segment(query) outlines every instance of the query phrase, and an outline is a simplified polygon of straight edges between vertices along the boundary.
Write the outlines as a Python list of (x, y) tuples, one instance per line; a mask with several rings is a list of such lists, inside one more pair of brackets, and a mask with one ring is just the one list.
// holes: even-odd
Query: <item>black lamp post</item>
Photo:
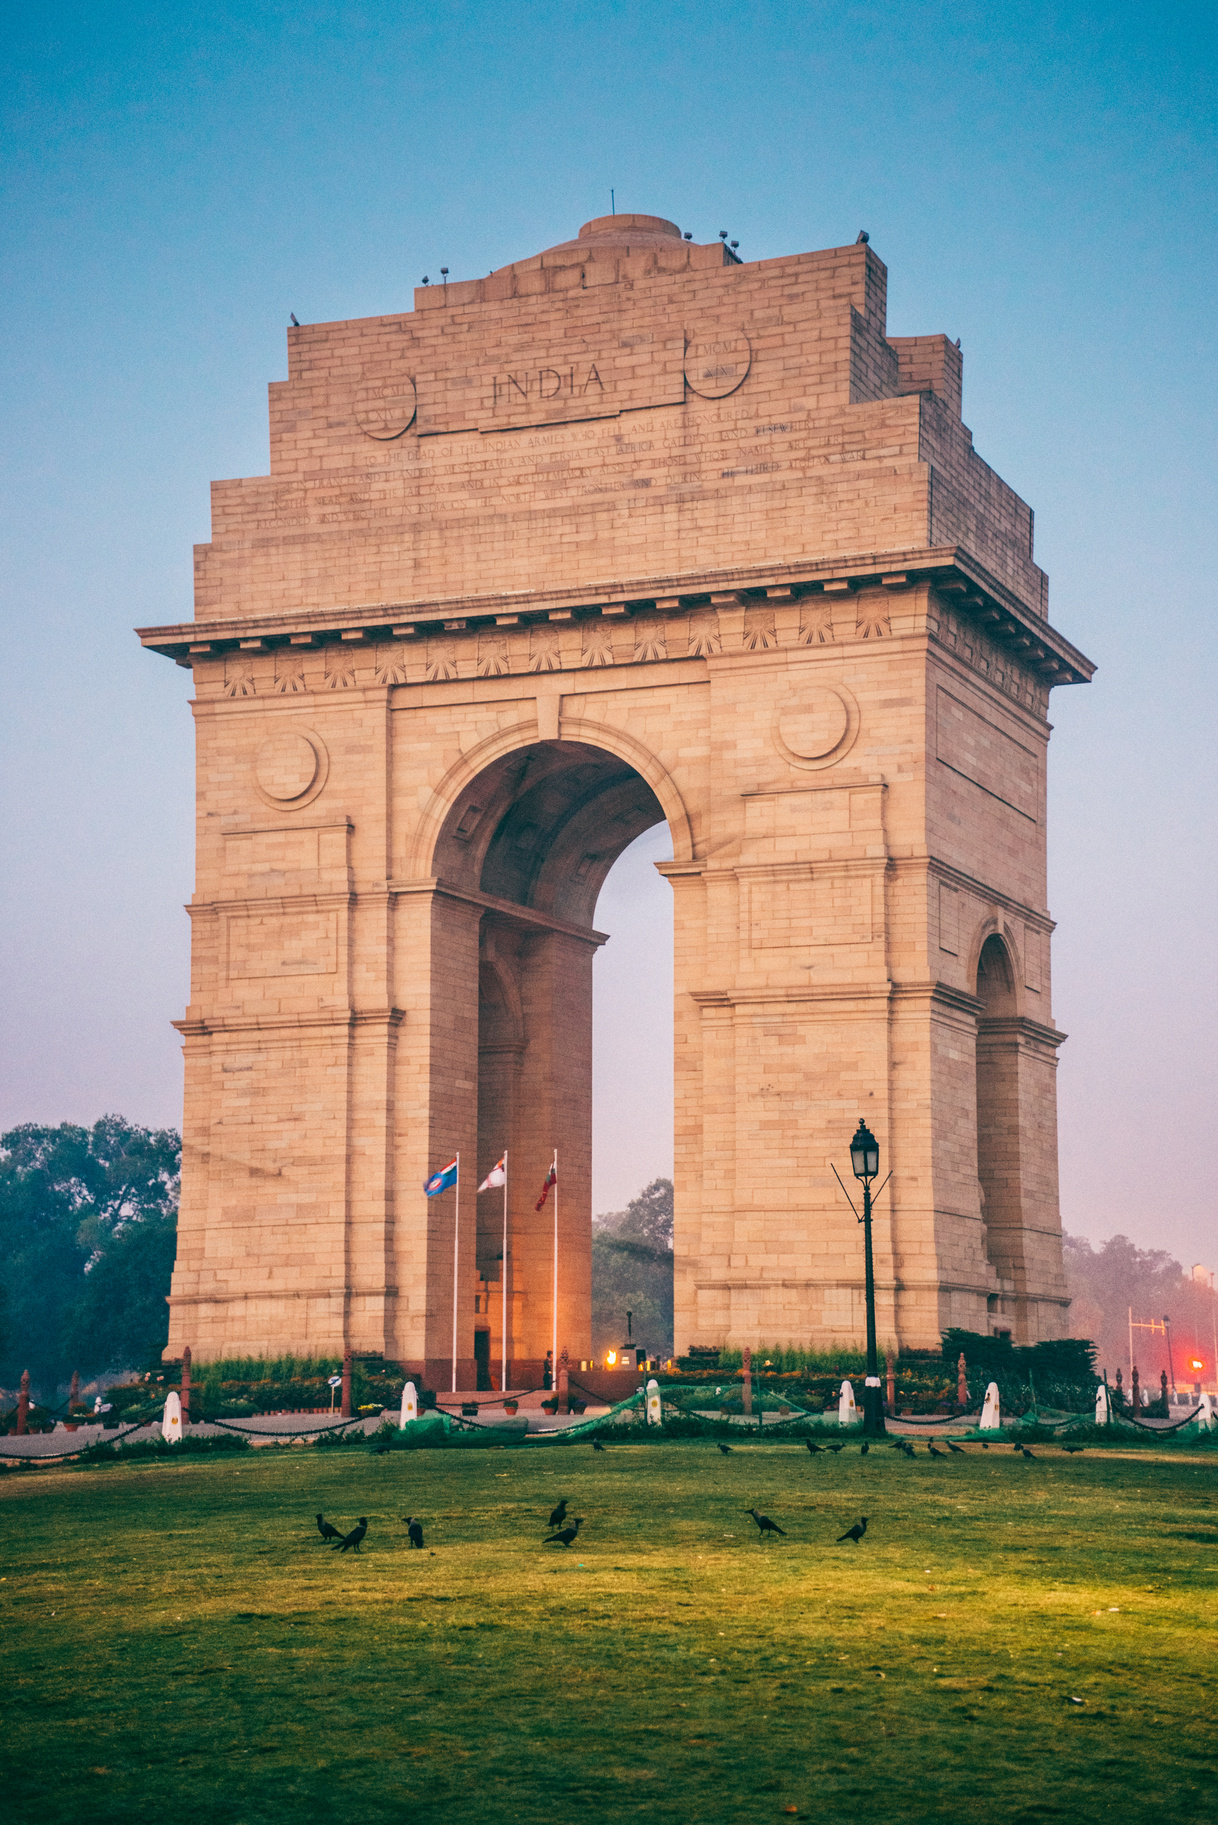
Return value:
[(864, 1391), (864, 1435), (873, 1436), (885, 1433), (877, 1355), (872, 1234), (872, 1183), (879, 1172), (879, 1145), (861, 1118), (850, 1146), (853, 1173), (863, 1186), (863, 1223), (865, 1235), (865, 1274), (867, 1367)]

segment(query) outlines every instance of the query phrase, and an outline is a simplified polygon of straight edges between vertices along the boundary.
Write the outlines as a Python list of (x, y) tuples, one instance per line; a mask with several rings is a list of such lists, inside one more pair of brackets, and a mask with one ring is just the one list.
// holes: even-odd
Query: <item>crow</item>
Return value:
[(1019, 1443), (1017, 1442), (1012, 1445), (1012, 1453), (1018, 1453), (1025, 1448)]
[(866, 1531), (869, 1519), (864, 1515), (861, 1520), (839, 1537), (837, 1544), (849, 1539), (856, 1544), (860, 1541)]
[(552, 1531), (561, 1527), (565, 1520), (568, 1507), (568, 1499), (563, 1497), (552, 1511), (549, 1518), (548, 1527)]
[(1078, 1445), (1067, 1444), (1062, 1447), (1063, 1451), (1069, 1454), (1082, 1454), (1085, 1448)]
[(597, 1452), (604, 1452), (606, 1448), (603, 1443), (595, 1439), (592, 1444), (593, 1450)]
[(366, 1536), (368, 1522), (366, 1517), (359, 1517), (356, 1526), (344, 1537), (340, 1539), (335, 1549), (343, 1553), (351, 1547), (359, 1554), (362, 1540)]
[(864, 1441), (861, 1445), (860, 1450), (860, 1455), (867, 1455), (870, 1449), (868, 1441)]
[(410, 1548), (422, 1550), (424, 1546), (424, 1540), (422, 1524), (417, 1517), (403, 1517), (407, 1524)]
[(323, 1519), (322, 1514), (318, 1513), (316, 1519), (319, 1533), (323, 1541), (339, 1541), (342, 1537), (337, 1529)]
[(828, 1450), (836, 1454), (844, 1449), (844, 1444), (840, 1442), (833, 1442), (828, 1445)]
[(760, 1513), (753, 1507), (746, 1511), (752, 1516), (758, 1526), (760, 1535), (763, 1539), (769, 1533), (774, 1533), (786, 1538), (785, 1531), (779, 1527), (768, 1517)]
[(947, 1445), (950, 1452), (957, 1454), (968, 1455), (963, 1449), (949, 1439), (944, 1441)]
[(295, 314), (290, 312), (290, 319), (292, 327), (299, 327), (298, 319), (296, 318)]
[(1020, 1449), (1025, 1460), (1030, 1461), (1037, 1461), (1033, 1452), (1028, 1448), (1021, 1446)]
[(725, 1455), (730, 1454), (733, 1448), (724, 1443), (720, 1442), (718, 1444), (718, 1448), (721, 1453)]
[(981, 1441), (982, 1445), (982, 1449), (988, 1451), (989, 1447), (989, 1443), (985, 1441)]
[(805, 1443), (807, 1449), (810, 1454), (821, 1454), (824, 1448), (810, 1440), (805, 1439)]
[(915, 1458), (915, 1448), (913, 1444), (905, 1441), (900, 1447), (906, 1456), (911, 1460)]
[(928, 1450), (930, 1455), (935, 1458), (941, 1459), (945, 1458), (945, 1453), (937, 1449), (934, 1441), (928, 1441)]
[(576, 1517), (572, 1522), (550, 1537), (544, 1540), (543, 1544), (550, 1545), (562, 1544), (565, 1549), (570, 1547), (577, 1535), (579, 1529), (584, 1517)]

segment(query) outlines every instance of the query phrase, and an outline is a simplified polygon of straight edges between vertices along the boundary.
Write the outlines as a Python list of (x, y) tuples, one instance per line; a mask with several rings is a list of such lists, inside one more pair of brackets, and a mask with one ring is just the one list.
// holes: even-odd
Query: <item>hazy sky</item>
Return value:
[[(192, 543), (209, 538), (209, 479), (267, 472), (266, 382), (286, 376), (285, 323), (401, 311), (424, 272), (472, 276), (561, 240), (611, 205), (662, 214), (707, 240), (726, 227), (749, 259), (850, 242), (862, 226), (889, 267), (890, 331), (962, 337), (966, 417), (980, 452), (1035, 507), (1037, 557), (1051, 575), (1051, 619), (1101, 667), (1093, 686), (1053, 692), (1050, 831), (1056, 1022), (1070, 1034), (1059, 1073), (1065, 1227), (1098, 1240), (1119, 1229), (1192, 1260), (1215, 1261), (1215, 690), (1215, 14), (1212, 6), (858, 3), (521, 4), (255, 3), (60, 4), (5, 8), (3, 40), (4, 383), (3, 956), (1, 1122), (89, 1120), (110, 1109), (156, 1125), (180, 1121), (180, 1059), (170, 1021), (186, 1002), (192, 787), (190, 675), (139, 649), (130, 628), (190, 616)], [(663, 832), (644, 838), (607, 884), (597, 921), (618, 933), (598, 964), (597, 1208), (614, 1207), (669, 1161), (668, 888), (649, 866)]]

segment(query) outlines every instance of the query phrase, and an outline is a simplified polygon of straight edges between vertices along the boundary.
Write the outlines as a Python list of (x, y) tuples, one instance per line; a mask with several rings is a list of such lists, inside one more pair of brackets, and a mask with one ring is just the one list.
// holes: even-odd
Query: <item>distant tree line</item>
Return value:
[(176, 1131), (146, 1129), (111, 1114), (87, 1128), (67, 1123), (54, 1127), (25, 1124), (0, 1136), (0, 1385), (11, 1391), (27, 1368), (37, 1395), (49, 1402), (77, 1370), (85, 1380), (103, 1372), (150, 1366), (159, 1356), (168, 1338), (168, 1294), (175, 1252), (182, 1141)]
[[(1118, 1365), (1129, 1379), (1129, 1311), (1132, 1306), (1134, 1320), (1171, 1320), (1172, 1362), (1178, 1386), (1189, 1387), (1196, 1378), (1212, 1388), (1215, 1374), (1215, 1293), (1207, 1279), (1196, 1279), (1166, 1251), (1140, 1249), (1125, 1235), (1116, 1235), (1096, 1249), (1084, 1238), (1065, 1236), (1064, 1257), (1071, 1302), (1068, 1321), (1072, 1335), (1095, 1339), (1098, 1366), (1114, 1381)], [(1164, 1333), (1134, 1330), (1134, 1355), (1143, 1385), (1157, 1389), (1161, 1372), (1170, 1370)], [(1194, 1357), (1204, 1362), (1199, 1374), (1190, 1367)]]

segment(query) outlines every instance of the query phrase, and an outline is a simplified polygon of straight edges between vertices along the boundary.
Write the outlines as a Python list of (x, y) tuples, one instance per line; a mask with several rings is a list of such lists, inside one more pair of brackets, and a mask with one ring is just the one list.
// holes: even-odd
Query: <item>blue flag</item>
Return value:
[(447, 1166), (433, 1174), (424, 1184), (425, 1196), (432, 1197), (452, 1187), (456, 1181), (458, 1166), (456, 1157)]

